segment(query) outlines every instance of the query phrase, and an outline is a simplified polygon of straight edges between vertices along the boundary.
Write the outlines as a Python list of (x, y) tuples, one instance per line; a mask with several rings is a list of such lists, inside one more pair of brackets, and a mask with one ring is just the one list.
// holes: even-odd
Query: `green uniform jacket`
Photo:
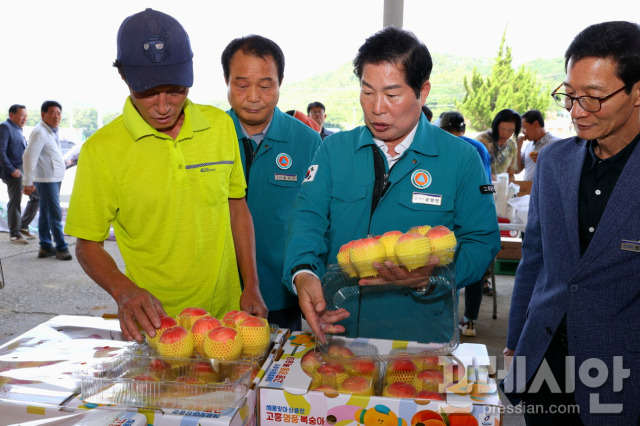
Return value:
[[(375, 175), (371, 132), (365, 127), (335, 134), (325, 139), (313, 160), (291, 214), (286, 244), (283, 284), (291, 288), (291, 269), (302, 264), (309, 264), (319, 277), (323, 277), (328, 265), (337, 263), (336, 255), (341, 245), (353, 240), (394, 230), (405, 232), (417, 225), (443, 225), (454, 231), (458, 242), (455, 261), (456, 285), (458, 289), (478, 281), (501, 247), (494, 201), (486, 173), (476, 149), (464, 141), (430, 124), (425, 117), (421, 117), (413, 142), (389, 173), (389, 187), (371, 215), (372, 194)], [(425, 341), (448, 341), (456, 326), (442, 310), (452, 308), (410, 290), (394, 294), (367, 287), (361, 293), (359, 324), (348, 324), (358, 316), (355, 311), (347, 321), (347, 335), (353, 333), (353, 329), (359, 327), (358, 336)], [(411, 338), (403, 339), (396, 325), (404, 313), (416, 314), (416, 304), (423, 304), (425, 309), (418, 309), (421, 318), (411, 318), (425, 327), (410, 327), (414, 322), (403, 324)]]
[(321, 141), (318, 133), (300, 121), (282, 112), (276, 107), (266, 134), (260, 145), (250, 141), (254, 157), (247, 176), (247, 160), (244, 146), (245, 140), (238, 117), (233, 110), (227, 111), (233, 120), (238, 138), (242, 162), (247, 183), (247, 200), (255, 228), (257, 265), (261, 293), (269, 310), (274, 311), (298, 305), (297, 298), (281, 285), (287, 219), (313, 156)]

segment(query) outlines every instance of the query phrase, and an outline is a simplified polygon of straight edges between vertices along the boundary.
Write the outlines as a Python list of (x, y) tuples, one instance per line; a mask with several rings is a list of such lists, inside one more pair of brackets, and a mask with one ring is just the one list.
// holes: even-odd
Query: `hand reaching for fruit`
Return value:
[(156, 329), (161, 327), (161, 317), (166, 315), (161, 302), (148, 291), (135, 285), (127, 287), (127, 292), (122, 292), (118, 297), (114, 297), (118, 306), (118, 317), (121, 329), (126, 340), (134, 340), (140, 343), (144, 340), (140, 331), (139, 327), (151, 336), (155, 336)]
[(334, 324), (350, 316), (349, 312), (344, 309), (339, 309), (335, 311), (327, 311), (322, 289), (322, 285), (319, 279), (311, 274), (302, 272), (296, 276), (294, 284), (296, 288), (300, 307), (302, 312), (312, 331), (317, 337), (321, 343), (325, 343), (325, 333), (335, 334), (345, 332), (344, 326)]

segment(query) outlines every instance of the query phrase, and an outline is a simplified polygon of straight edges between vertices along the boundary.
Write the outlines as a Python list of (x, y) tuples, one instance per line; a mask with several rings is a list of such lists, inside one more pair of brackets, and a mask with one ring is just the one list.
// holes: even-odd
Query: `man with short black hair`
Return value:
[(42, 121), (35, 126), (30, 135), (28, 144), (23, 155), (24, 177), (24, 194), (31, 195), (36, 189), (40, 197), (40, 211), (38, 225), (39, 240), (40, 246), (37, 258), (45, 258), (53, 256), (60, 260), (71, 260), (71, 256), (68, 250), (68, 245), (65, 241), (62, 222), (62, 211), (59, 198), (61, 184), (64, 177), (66, 168), (62, 155), (59, 139), (58, 130), (61, 119), (62, 106), (57, 101), (44, 101), (41, 107), (41, 115)]
[[(439, 342), (450, 339), (454, 330), (443, 312), (448, 311), (443, 298), (425, 304), (428, 297), (414, 281), (397, 294), (376, 291), (376, 286), (360, 285), (363, 295), (348, 327), (338, 323), (349, 319), (350, 311), (331, 308), (336, 301), (325, 301), (321, 280), (330, 265), (337, 264), (337, 253), (344, 244), (371, 235), (380, 235), (393, 230), (404, 232), (415, 226), (441, 225), (453, 230), (458, 243), (455, 260), (456, 276), (454, 285), (459, 289), (478, 281), (499, 250), (500, 240), (493, 196), (476, 150), (467, 143), (430, 124), (422, 110), (431, 89), (430, 76), (433, 62), (427, 47), (413, 33), (390, 26), (369, 37), (360, 48), (354, 61), (354, 71), (361, 84), (360, 99), (365, 125), (349, 131), (339, 132), (323, 141), (315, 155), (290, 216), (286, 243), (283, 281), (298, 297), (300, 306), (313, 332), (322, 340), (325, 333), (343, 333), (376, 338)], [(388, 326), (386, 315), (395, 311), (419, 313), (415, 321), (430, 325), (402, 330)], [(378, 268), (380, 276), (392, 278), (384, 282), (408, 280), (412, 272), (387, 261)], [(410, 334), (412, 339), (398, 338)]]
[(252, 214), (256, 237), (257, 268), (260, 285), (269, 313), (267, 317), (270, 323), (295, 331), (302, 330), (302, 317), (296, 298), (281, 283), (284, 254), (284, 240), (287, 228), (286, 221), (314, 154), (321, 141), (318, 132), (298, 119), (283, 112), (277, 107), (281, 85), (284, 77), (284, 53), (274, 41), (258, 35), (250, 35), (232, 40), (224, 50), (221, 56), (224, 78), (228, 88), (229, 114), (233, 120), (247, 183), (247, 203)]
[(27, 144), (22, 130), (27, 120), (27, 111), (24, 105), (13, 104), (9, 109), (9, 116), (7, 120), (0, 124), (0, 171), (3, 182), (7, 185), (9, 200), (7, 204), (7, 218), (10, 235), (10, 242), (14, 244), (28, 244), (27, 239), (34, 239), (35, 235), (31, 234), (28, 228), (29, 224), (34, 218), (38, 211), (39, 197), (37, 191), (31, 193), (25, 210), (21, 216), (21, 205), (23, 186), (23, 155)]
[(320, 134), (322, 141), (328, 136), (334, 133), (333, 131), (329, 131), (324, 127), (324, 123), (326, 119), (325, 107), (323, 103), (318, 101), (310, 103), (307, 107), (307, 115), (321, 127)]
[(638, 425), (640, 420), (640, 348), (638, 344), (640, 293), (638, 274), (640, 270), (640, 223), (638, 216), (640, 193), (640, 55), (640, 25), (633, 22), (613, 21), (594, 24), (584, 29), (573, 39), (565, 54), (565, 79), (552, 94), (556, 103), (570, 114), (577, 136), (548, 145), (539, 155), (531, 191), (526, 231), (512, 295), (505, 355), (514, 357), (509, 371), (501, 386), (513, 404), (523, 401), (527, 425)]
[[(517, 147), (517, 167), (515, 174), (525, 171), (523, 180), (532, 181), (534, 176), (537, 159), (539, 151), (546, 146), (561, 139), (554, 136), (545, 130), (545, 126), (544, 119), (540, 111), (534, 109), (526, 112), (522, 115), (522, 125), (523, 135), (519, 136), (516, 141)], [(530, 141), (523, 150), (523, 141)]]

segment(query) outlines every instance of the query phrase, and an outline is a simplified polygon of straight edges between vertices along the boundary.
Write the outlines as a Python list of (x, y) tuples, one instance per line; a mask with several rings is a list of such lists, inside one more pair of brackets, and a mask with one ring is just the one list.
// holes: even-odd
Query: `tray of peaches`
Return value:
[(305, 354), (301, 361), (301, 367), (311, 378), (309, 390), (321, 391), (328, 395), (342, 393), (365, 396), (381, 396), (414, 399), (418, 401), (446, 400), (446, 390), (466, 380), (466, 369), (462, 362), (454, 356), (435, 356), (427, 352), (420, 354), (398, 353), (392, 358), (383, 359), (364, 355), (357, 356), (346, 347), (336, 346), (323, 355), (318, 351), (312, 350)]
[(255, 363), (246, 361), (225, 361), (206, 359), (167, 357), (144, 354), (125, 353), (105, 361), (97, 363), (75, 373), (79, 379), (82, 400), (88, 403), (148, 408), (195, 410), (208, 411), (225, 409), (234, 406), (246, 393), (257, 371)]
[(156, 330), (155, 336), (145, 335), (145, 343), (138, 345), (133, 345), (131, 351), (137, 353), (182, 358), (198, 358), (213, 359), (221, 361), (232, 361), (241, 360), (259, 362), (265, 358), (278, 331), (278, 326), (268, 324), (266, 319), (251, 315), (243, 311), (228, 311), (221, 320), (212, 316), (203, 308), (185, 308), (177, 317), (165, 316), (161, 318), (161, 327)]

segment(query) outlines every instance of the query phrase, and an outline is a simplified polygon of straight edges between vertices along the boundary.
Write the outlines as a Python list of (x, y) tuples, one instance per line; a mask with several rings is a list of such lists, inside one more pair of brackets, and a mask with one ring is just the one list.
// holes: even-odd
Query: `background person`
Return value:
[[(174, 317), (187, 307), (200, 307), (219, 318), (230, 310), (241, 309), (251, 314), (266, 317), (267, 311), (261, 296), (255, 264), (254, 232), (250, 214), (244, 199), (246, 186), (232, 121), (225, 112), (213, 107), (193, 104), (187, 97), (193, 82), (193, 55), (187, 33), (177, 20), (163, 12), (147, 9), (125, 19), (118, 30), (116, 67), (130, 90), (122, 114), (100, 129), (83, 144), (66, 222), (66, 232), (77, 237), (76, 254), (84, 271), (116, 300), (121, 328), (125, 339), (143, 341), (136, 322), (152, 337), (160, 324), (159, 316), (166, 314)], [(112, 224), (126, 268), (123, 274), (103, 246)], [(240, 285), (238, 269), (242, 276), (244, 287)]]
[(232, 40), (223, 51), (221, 60), (231, 108), (228, 113), (233, 120), (248, 188), (246, 197), (255, 227), (258, 276), (262, 293), (269, 311), (268, 322), (293, 330), (301, 330), (302, 322), (297, 298), (281, 284), (282, 271), (284, 259), (284, 240), (287, 230), (286, 221), (314, 154), (321, 140), (317, 131), (295, 118), (282, 112), (277, 106), (280, 87), (284, 77), (284, 53), (274, 41), (258, 35), (251, 35)]
[(24, 105), (13, 104), (9, 109), (9, 116), (7, 120), (0, 124), (0, 174), (3, 181), (7, 186), (9, 200), (7, 204), (7, 217), (11, 243), (18, 244), (28, 244), (27, 239), (34, 239), (35, 235), (30, 233), (28, 227), (38, 211), (39, 197), (36, 190), (29, 195), (29, 200), (23, 214), (21, 216), (21, 204), (23, 187), (22, 183), (23, 173), (23, 155), (27, 144), (22, 130), (27, 120), (27, 111)]
[[(544, 118), (539, 110), (529, 110), (522, 115), (522, 125), (523, 135), (519, 136), (516, 141), (518, 149), (516, 174), (521, 173), (524, 169), (525, 173), (523, 180), (532, 181), (535, 173), (535, 168), (539, 151), (546, 146), (561, 139), (554, 136), (545, 130)], [(523, 150), (522, 145), (525, 140), (531, 141)]]
[[(456, 111), (449, 111), (443, 113), (440, 117), (439, 124), (440, 128), (462, 139), (474, 147), (480, 156), (487, 176), (486, 184), (491, 184), (491, 158), (485, 146), (480, 142), (465, 136), (466, 126), (464, 118), (462, 114)], [(459, 328), (463, 335), (470, 337), (476, 336), (477, 332), (475, 323), (478, 318), (480, 306), (482, 301), (483, 287), (488, 273), (485, 272), (485, 276), (477, 282), (465, 287), (465, 308), (463, 317), (459, 322)]]
[(517, 146), (515, 140), (511, 137), (519, 135), (521, 124), (521, 117), (517, 112), (511, 109), (503, 109), (497, 113), (492, 122), (491, 129), (477, 135), (476, 139), (484, 144), (491, 156), (491, 164), (492, 180), (496, 181), (496, 176), (503, 173), (508, 173), (510, 181), (514, 179), (515, 171), (517, 168)]
[[(640, 147), (640, 26), (635, 23), (617, 21), (590, 25), (575, 37), (565, 53), (566, 78), (554, 93), (555, 100), (570, 113), (577, 136), (545, 147), (539, 155), (532, 187), (522, 257), (515, 277), (505, 354), (514, 356), (509, 373), (501, 385), (512, 403), (523, 402), (536, 408), (535, 413), (524, 410), (528, 425), (625, 425), (638, 424), (640, 417), (640, 354), (635, 333), (640, 307), (640, 287), (637, 282), (640, 264), (638, 206), (640, 198)], [(541, 386), (533, 385), (544, 377), (547, 381)]]
[(324, 123), (326, 119), (326, 110), (324, 104), (320, 102), (316, 101), (311, 103), (307, 105), (307, 116), (314, 121), (320, 126), (320, 134), (322, 141), (328, 136), (334, 133), (333, 131), (329, 131), (324, 127)]
[[(478, 280), (499, 249), (500, 240), (492, 193), (486, 187), (487, 177), (476, 150), (467, 143), (429, 124), (421, 109), (430, 91), (431, 56), (426, 46), (411, 33), (394, 27), (388, 27), (368, 38), (360, 48), (354, 62), (354, 70), (361, 84), (360, 100), (366, 125), (338, 133), (323, 141), (314, 158), (292, 211), (285, 249), (284, 283), (297, 293), (301, 309), (312, 330), (322, 339), (325, 333), (344, 332), (345, 328), (335, 322), (345, 320), (350, 314), (344, 310), (328, 311), (320, 280), (329, 264), (336, 264), (339, 247), (350, 241), (394, 230), (404, 232), (417, 225), (444, 225), (454, 231), (459, 245), (456, 260), (456, 287), (462, 288)], [(447, 328), (451, 328), (442, 312), (446, 308), (442, 299), (422, 309), (421, 293), (410, 287), (390, 296), (381, 297), (374, 287), (361, 287), (362, 299), (358, 327), (361, 336), (395, 339), (398, 331), (387, 326), (387, 317), (380, 313), (409, 308), (421, 314), (415, 321), (427, 321), (432, 326), (416, 329), (415, 340), (434, 342), (449, 338)], [(379, 200), (374, 199), (376, 157), (384, 162), (379, 174), (387, 184), (381, 188)], [(385, 265), (382, 272), (398, 281), (410, 276), (397, 266)], [(412, 194), (424, 191), (440, 201), (424, 201)], [(418, 173), (432, 177), (427, 183), (412, 178)], [(352, 336), (356, 328), (346, 327)]]
[(39, 242), (40, 246), (38, 254), (38, 259), (53, 256), (60, 260), (72, 260), (64, 237), (62, 221), (62, 211), (59, 198), (61, 184), (66, 170), (59, 141), (58, 128), (61, 118), (62, 107), (57, 101), (45, 101), (41, 107), (41, 115), (42, 121), (37, 124), (30, 134), (29, 141), (23, 155), (24, 178), (23, 179), (23, 193), (30, 196), (37, 189), (40, 199), (39, 205), (40, 211), (38, 224)]

